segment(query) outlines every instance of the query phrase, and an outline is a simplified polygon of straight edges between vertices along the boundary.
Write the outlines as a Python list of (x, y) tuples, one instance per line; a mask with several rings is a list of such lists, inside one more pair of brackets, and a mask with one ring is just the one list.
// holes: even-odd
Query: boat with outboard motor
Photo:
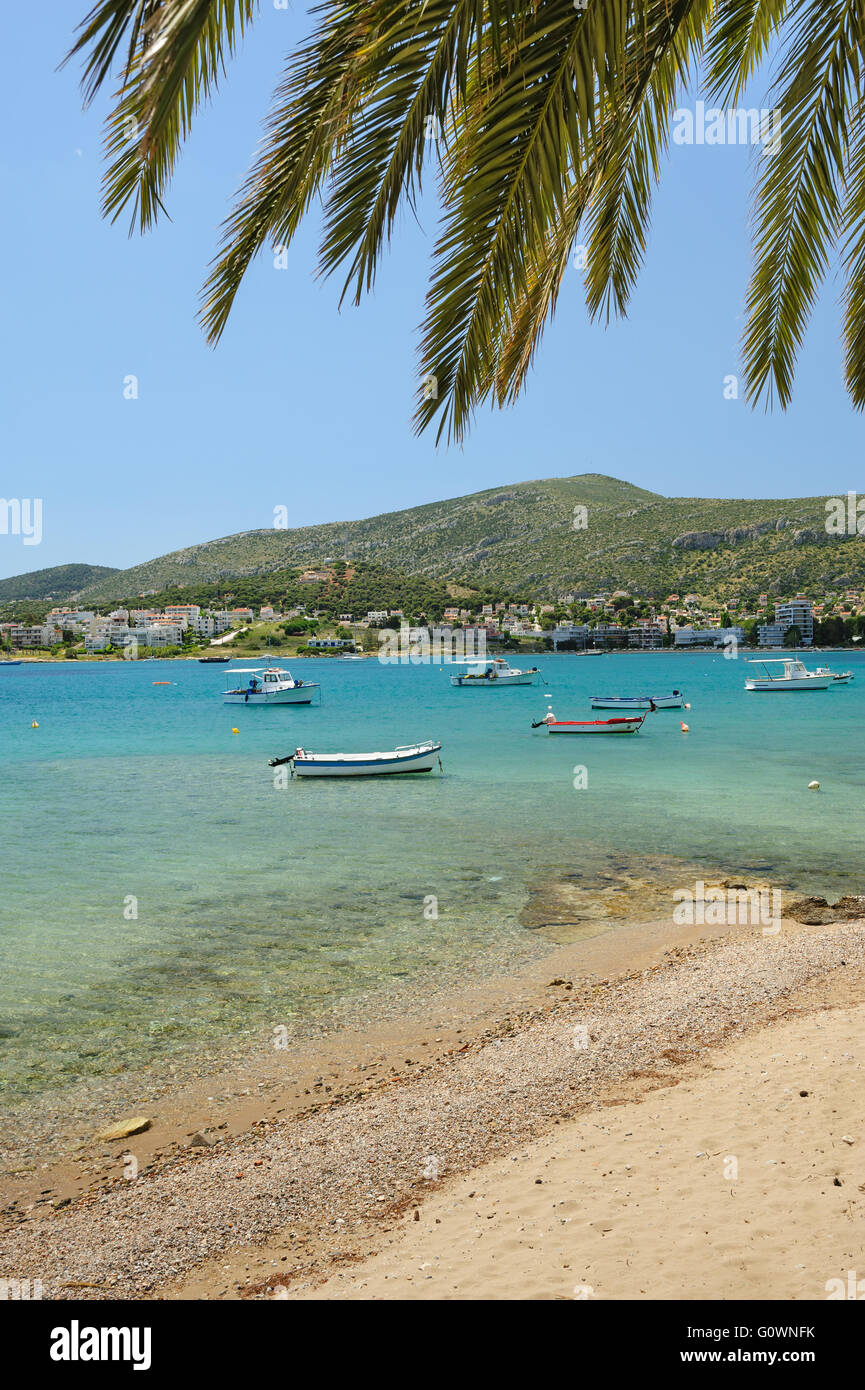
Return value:
[(513, 668), (502, 658), (493, 658), (488, 660), (462, 663), (469, 668), (465, 673), (450, 676), (451, 685), (458, 687), (475, 687), (494, 686), (498, 687), (534, 685), (540, 673), (539, 668), (531, 668), (524, 670)]
[(683, 693), (675, 689), (672, 693), (665, 695), (618, 696), (592, 697), (590, 706), (594, 709), (614, 709), (618, 710), (635, 709), (678, 709), (684, 707), (685, 702)]
[(241, 676), (249, 679), (244, 683), (230, 685), (223, 693), (224, 703), (258, 705), (310, 704), (315, 694), (320, 692), (320, 686), (316, 683), (295, 680), (287, 670), (276, 667), (256, 667), (252, 668), (233, 668), (226, 673), (226, 677)]
[(426, 772), (431, 770), (437, 760), (441, 771), (441, 743), (428, 740), (413, 745), (399, 746), (391, 751), (363, 753), (317, 753), (298, 748), (288, 757), (270, 759), (269, 766), (289, 765), (292, 775), (304, 777), (341, 777), (374, 776)]
[(854, 679), (854, 674), (852, 671), (840, 672), (833, 672), (829, 667), (819, 667), (815, 673), (820, 676), (827, 675), (831, 677), (830, 689), (837, 685), (850, 684)]
[[(821, 672), (809, 671), (798, 658), (767, 659), (750, 659), (748, 664), (760, 667), (762, 674), (749, 677), (745, 683), (745, 690), (750, 692), (827, 690), (832, 682), (832, 674), (824, 668)], [(779, 671), (773, 669), (780, 667)]]
[(622, 716), (599, 720), (558, 720), (550, 707), (542, 720), (532, 722), (532, 728), (546, 727), (550, 734), (584, 734), (589, 735), (638, 733), (648, 714), (655, 711), (651, 706), (640, 715)]

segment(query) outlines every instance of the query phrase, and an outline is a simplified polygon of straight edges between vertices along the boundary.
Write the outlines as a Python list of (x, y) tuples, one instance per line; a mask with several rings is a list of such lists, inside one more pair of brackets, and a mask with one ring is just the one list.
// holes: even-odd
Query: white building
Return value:
[(201, 610), (199, 606), (195, 605), (170, 605), (165, 608), (165, 617), (189, 626), (200, 616)]
[(798, 627), (801, 635), (801, 645), (808, 646), (813, 643), (814, 629), (812, 607), (809, 600), (801, 596), (797, 596), (792, 600), (787, 602), (775, 604), (775, 624), (781, 625), (785, 631), (792, 626)]
[(136, 640), (140, 646), (155, 647), (163, 647), (171, 645), (182, 645), (184, 628), (181, 624), (163, 621), (133, 629), (130, 636)]
[(662, 647), (664, 634), (660, 623), (648, 620), (639, 620), (635, 626), (628, 629), (628, 647), (632, 648), (654, 650)]
[(554, 627), (551, 633), (554, 649), (558, 649), (563, 642), (575, 643), (578, 648), (585, 648), (588, 642), (588, 625), (564, 624)]
[(20, 648), (27, 648), (31, 647), (48, 648), (62, 640), (62, 633), (60, 629), (51, 624), (27, 626), (18, 624), (12, 627), (9, 631), (10, 640), (13, 647)]
[(704, 628), (682, 627), (675, 631), (674, 642), (676, 647), (699, 646), (722, 646), (727, 642), (734, 641), (740, 645), (746, 641), (744, 629), (740, 625), (722, 628)]

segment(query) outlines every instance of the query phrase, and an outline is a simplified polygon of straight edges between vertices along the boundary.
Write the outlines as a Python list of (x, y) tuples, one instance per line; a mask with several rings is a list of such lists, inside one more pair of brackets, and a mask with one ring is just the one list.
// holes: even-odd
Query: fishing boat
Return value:
[(450, 681), (453, 686), (465, 687), (500, 686), (521, 686), (534, 685), (539, 674), (539, 668), (532, 668), (524, 670), (513, 668), (502, 658), (494, 658), (486, 661), (461, 663), (466, 665), (468, 669), (463, 674), (451, 675)]
[(22, 659), (4, 659), (0, 661), (0, 666), (18, 666), (22, 664)]
[(226, 663), (230, 661), (230, 656), (224, 655), (219, 656), (209, 656), (198, 658), (199, 664), (215, 664)]
[(825, 672), (809, 671), (800, 659), (792, 658), (762, 660), (752, 659), (748, 663), (760, 668), (761, 674), (750, 677), (745, 682), (745, 691), (786, 691), (827, 690), (832, 682), (832, 674)]
[(827, 675), (831, 677), (831, 681), (830, 688), (836, 685), (847, 684), (854, 680), (854, 674), (852, 671), (840, 672), (833, 672), (829, 667), (819, 667), (815, 674), (822, 676)]
[(559, 720), (550, 709), (543, 719), (532, 723), (532, 727), (537, 728), (545, 725), (549, 733), (562, 734), (627, 734), (639, 732), (650, 710), (646, 710), (640, 715), (615, 717), (603, 720)]
[(290, 765), (292, 774), (303, 777), (341, 777), (374, 776), (429, 772), (437, 761), (441, 770), (441, 743), (427, 740), (413, 745), (400, 746), (390, 751), (379, 751), (367, 753), (317, 753), (298, 748), (288, 757), (270, 759), (270, 766)]
[(682, 708), (685, 702), (683, 693), (675, 689), (672, 693), (665, 695), (616, 696), (592, 697), (590, 706), (594, 709), (614, 709), (618, 710), (635, 709), (675, 709)]
[(240, 677), (246, 680), (230, 682), (223, 695), (224, 703), (258, 705), (309, 704), (320, 689), (319, 684), (293, 679), (289, 671), (276, 667), (256, 667), (252, 668), (233, 668), (226, 673), (227, 678)]

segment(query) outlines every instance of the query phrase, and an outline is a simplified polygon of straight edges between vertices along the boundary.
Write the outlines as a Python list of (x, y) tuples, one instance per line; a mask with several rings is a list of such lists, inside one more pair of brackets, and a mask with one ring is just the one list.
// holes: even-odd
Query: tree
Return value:
[(784, 646), (793, 648), (798, 647), (801, 643), (802, 637), (801, 630), (798, 625), (793, 624), (784, 631)]
[[(311, 206), (325, 200), (320, 271), (345, 273), (343, 293), (358, 303), (372, 285), (402, 205), (413, 207), (425, 173), (437, 176), (443, 228), (435, 247), (422, 341), (415, 423), (419, 431), (437, 419), (439, 436), (461, 439), (478, 404), (490, 399), (503, 406), (519, 395), (576, 247), (585, 270), (587, 307), (592, 319), (624, 314), (645, 253), (653, 192), (680, 103), (699, 64), (717, 114), (737, 105), (750, 79), (772, 57), (771, 130), (760, 128), (754, 222), (755, 262), (747, 297), (743, 372), (748, 399), (789, 404), (798, 349), (833, 252), (838, 250), (844, 277), (845, 381), (856, 408), (865, 406), (865, 103), (860, 82), (865, 13), (857, 0), (594, 0), (580, 7), (558, 0), (324, 0), (314, 34), (290, 58), (267, 120), (264, 140), (223, 229), (222, 241), (203, 290), (202, 323), (211, 343), (219, 341), (247, 268), (262, 248), (288, 246)], [(127, 211), (142, 232), (155, 223), (197, 106), (210, 96), (256, 10), (255, 0), (97, 0), (80, 27), (72, 53), (83, 56), (86, 101), (120, 73), (115, 105), (108, 121), (103, 211), (113, 219)]]

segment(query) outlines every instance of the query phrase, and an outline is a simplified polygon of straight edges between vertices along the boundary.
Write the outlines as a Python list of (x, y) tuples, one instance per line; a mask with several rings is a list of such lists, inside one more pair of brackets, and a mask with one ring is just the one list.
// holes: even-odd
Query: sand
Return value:
[[(605, 944), (562, 949), (544, 985), (497, 981), (498, 1011), (487, 1000), (463, 1033), (435, 1034), (427, 1054), (405, 1054), (400, 1072), (356, 1077), (354, 1089), (317, 1097), (306, 1112), (262, 1115), (242, 1133), (208, 1133), (215, 1143), (173, 1152), (129, 1179), (110, 1177), (58, 1208), (30, 1203), (6, 1207), (2, 1275), (43, 1280), (45, 1298), (502, 1297), (587, 1298), (823, 1298), (827, 1281), (864, 1268), (862, 1027), (865, 1004), (865, 923), (809, 928), (786, 922), (778, 936), (743, 929), (670, 947), (648, 928), (630, 969), (601, 975)], [(123, 1146), (136, 1153), (137, 1135)]]
[(865, 1298), (865, 1005), (778, 1024), (715, 1055), (710, 1072), (650, 1098), (572, 1120), (502, 1161), (487, 1163), (424, 1202), (419, 1221), (408, 1218), (384, 1251), (294, 1297), (320, 1299), (690, 1299), (825, 1300), (829, 1282), (857, 1269)]

